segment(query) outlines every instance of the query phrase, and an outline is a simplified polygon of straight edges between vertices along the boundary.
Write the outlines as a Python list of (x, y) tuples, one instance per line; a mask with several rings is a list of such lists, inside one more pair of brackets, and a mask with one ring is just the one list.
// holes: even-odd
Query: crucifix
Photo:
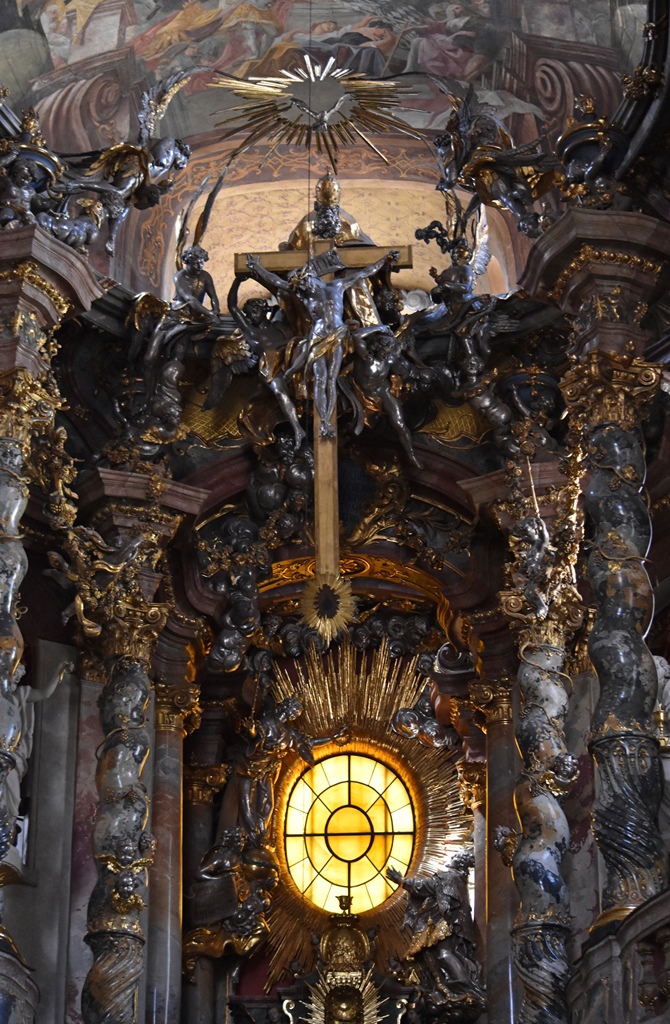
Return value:
[[(349, 291), (364, 289), (367, 278), (388, 266), (412, 267), (412, 251), (409, 245), (393, 251), (373, 246), (362, 246), (337, 248), (329, 241), (316, 241), (310, 250), (240, 254), (235, 257), (235, 274), (249, 274), (275, 294), (297, 303), (306, 320), (305, 336), (294, 348), (290, 364), (284, 374), (286, 381), (300, 371), (305, 382), (313, 381), (314, 415), (314, 490), (316, 579), (339, 575), (338, 452), (337, 447), (337, 382), (348, 332), (344, 309), (344, 298)], [(373, 303), (369, 302), (362, 316), (365, 325), (376, 321)]]

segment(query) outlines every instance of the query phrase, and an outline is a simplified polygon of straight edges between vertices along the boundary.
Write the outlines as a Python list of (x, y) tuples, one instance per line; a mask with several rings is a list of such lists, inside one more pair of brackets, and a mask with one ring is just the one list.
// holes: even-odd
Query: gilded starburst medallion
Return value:
[(265, 159), (282, 143), (309, 148), (314, 144), (318, 153), (326, 153), (333, 168), (337, 172), (337, 154), (340, 149), (362, 141), (387, 163), (385, 156), (370, 139), (368, 133), (402, 132), (416, 138), (422, 137), (392, 113), (409, 89), (392, 79), (373, 80), (345, 68), (337, 67), (333, 57), (323, 66), (305, 54), (303, 65), (291, 71), (283, 70), (280, 77), (252, 77), (246, 81), (224, 74), (212, 86), (229, 90), (245, 101), (234, 108), (234, 114), (216, 125), (223, 128), (222, 141), (244, 132), (245, 136), (229, 157), (230, 162), (257, 143), (265, 141), (270, 147)]

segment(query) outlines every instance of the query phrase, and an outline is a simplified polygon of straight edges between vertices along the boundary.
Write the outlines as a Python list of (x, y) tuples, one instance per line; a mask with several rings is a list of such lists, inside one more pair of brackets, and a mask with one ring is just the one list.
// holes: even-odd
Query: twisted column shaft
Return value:
[(653, 613), (652, 590), (644, 562), (651, 540), (651, 518), (642, 492), (646, 475), (645, 453), (638, 424), (660, 381), (660, 369), (629, 355), (596, 351), (565, 378), (564, 393), (569, 404), (586, 420), (590, 475), (585, 486), (586, 506), (595, 531), (587, 570), (598, 609), (587, 647), (600, 685), (600, 695), (594, 711), (590, 749), (594, 759), (597, 783), (593, 812), (593, 830), (606, 867), (601, 914), (595, 926), (605, 927), (618, 921), (667, 885), (664, 846), (656, 820), (662, 792), (662, 770), (652, 716), (658, 687), (656, 668), (645, 639)]

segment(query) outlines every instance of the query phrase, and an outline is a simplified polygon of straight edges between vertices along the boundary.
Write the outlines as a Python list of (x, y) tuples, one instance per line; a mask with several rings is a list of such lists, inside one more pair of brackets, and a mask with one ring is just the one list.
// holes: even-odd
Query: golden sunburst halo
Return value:
[(252, 77), (246, 81), (223, 73), (212, 86), (229, 90), (245, 102), (233, 108), (234, 114), (216, 125), (225, 129), (221, 137), (224, 141), (244, 131), (247, 135), (229, 157), (229, 163), (256, 143), (266, 140), (271, 147), (264, 160), (282, 143), (310, 148), (314, 140), (318, 152), (327, 154), (333, 169), (337, 172), (337, 154), (340, 149), (362, 141), (387, 163), (387, 159), (368, 137), (367, 133), (401, 132), (416, 138), (424, 137), (390, 112), (411, 89), (392, 79), (372, 80), (349, 69), (337, 67), (333, 56), (323, 66), (305, 54), (303, 65), (291, 71), (281, 70), (281, 77)]
[(300, 608), (304, 623), (315, 629), (328, 646), (336, 637), (356, 617), (356, 603), (353, 595), (350, 580), (334, 574), (320, 574), (306, 585), (301, 599)]
[[(324, 656), (313, 647), (304, 657), (275, 668), (275, 699), (298, 694), (305, 706), (300, 726), (308, 736), (332, 735), (334, 724), (347, 723), (352, 735), (346, 747), (334, 742), (319, 748), (319, 761), (344, 751), (379, 759), (399, 774), (408, 788), (416, 814), (416, 836), (409, 874), (431, 875), (464, 846), (471, 831), (472, 816), (461, 800), (456, 766), (461, 754), (455, 747), (447, 750), (424, 746), (391, 730), (389, 723), (398, 708), (415, 704), (427, 681), (418, 669), (419, 657), (392, 659), (385, 640), (377, 650), (357, 652), (347, 637)], [(292, 788), (306, 767), (297, 752), (288, 752), (275, 787), (276, 807), (273, 819), (272, 842), (279, 861), (282, 882), (274, 894), (269, 918), (270, 932), (268, 941), (271, 957), (267, 988), (277, 983), (292, 960), (299, 960), (310, 971), (316, 954), (310, 936), (322, 933), (329, 919), (328, 914), (311, 903), (293, 884), (285, 852), (286, 813)], [(408, 940), (400, 931), (408, 895), (400, 885), (386, 901), (361, 915), (365, 930), (370, 927), (378, 928), (374, 956), (378, 970), (384, 970), (390, 956), (401, 959), (407, 954)]]

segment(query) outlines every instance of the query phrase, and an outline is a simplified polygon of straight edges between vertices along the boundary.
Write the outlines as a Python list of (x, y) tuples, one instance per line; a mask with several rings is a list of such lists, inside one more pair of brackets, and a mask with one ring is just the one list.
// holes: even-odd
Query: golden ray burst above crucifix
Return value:
[(232, 109), (234, 113), (216, 125), (224, 128), (223, 141), (245, 131), (245, 137), (229, 157), (229, 162), (259, 142), (266, 141), (270, 147), (265, 159), (282, 143), (310, 148), (313, 142), (318, 153), (326, 153), (334, 170), (337, 171), (337, 155), (340, 149), (362, 141), (387, 163), (386, 157), (368, 137), (368, 133), (402, 132), (416, 138), (423, 137), (392, 113), (409, 89), (392, 79), (373, 80), (345, 68), (337, 67), (333, 56), (323, 66), (305, 54), (304, 65), (290, 71), (283, 70), (280, 77), (252, 77), (246, 81), (225, 74), (212, 86), (227, 89), (245, 101)]

